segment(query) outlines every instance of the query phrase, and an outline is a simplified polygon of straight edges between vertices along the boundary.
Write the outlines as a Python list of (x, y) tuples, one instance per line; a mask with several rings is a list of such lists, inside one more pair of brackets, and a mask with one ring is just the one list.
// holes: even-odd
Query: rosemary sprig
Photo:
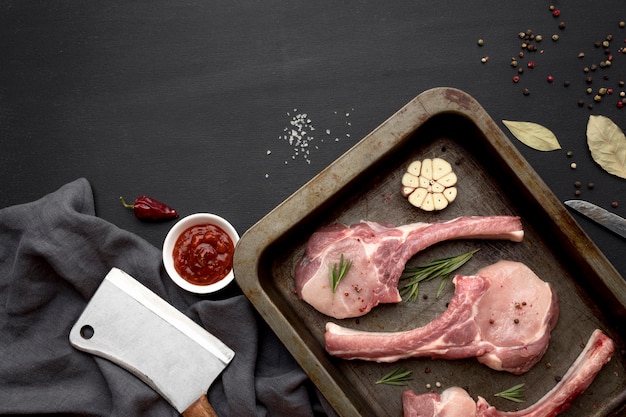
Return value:
[(402, 287), (401, 292), (407, 301), (417, 300), (419, 291), (418, 284), (423, 281), (429, 281), (438, 277), (443, 277), (435, 297), (439, 298), (448, 280), (450, 274), (470, 260), (474, 253), (480, 249), (476, 249), (466, 253), (450, 257), (439, 259), (420, 266), (405, 268), (400, 280), (409, 279), (407, 283)]
[(345, 255), (341, 254), (339, 264), (335, 263), (334, 265), (329, 264), (329, 271), (331, 287), (333, 293), (335, 293), (337, 287), (342, 279), (343, 279), (350, 269), (352, 265), (352, 260), (344, 260), (344, 256)]
[(495, 397), (499, 397), (518, 403), (524, 402), (524, 393), (525, 389), (524, 387), (525, 383), (521, 383), (501, 392), (494, 394)]
[(386, 374), (374, 383), (379, 384), (395, 385), (398, 386), (407, 385), (407, 382), (413, 379), (410, 376), (412, 372), (403, 368), (399, 367)]

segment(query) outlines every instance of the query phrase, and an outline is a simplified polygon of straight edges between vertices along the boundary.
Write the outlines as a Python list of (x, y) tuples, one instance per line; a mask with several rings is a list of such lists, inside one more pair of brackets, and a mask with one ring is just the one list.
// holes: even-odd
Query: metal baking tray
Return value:
[[(482, 396), (499, 409), (505, 411), (524, 408), (535, 402), (551, 389), (570, 366), (595, 328), (603, 329), (617, 343), (616, 353), (587, 390), (562, 416), (604, 416), (623, 415), (626, 405), (626, 375), (624, 363), (624, 324), (626, 317), (626, 283), (477, 101), (460, 90), (442, 87), (426, 91), (415, 98), (263, 218), (243, 235), (236, 249), (234, 265), (237, 284), (341, 417), (402, 416), (401, 394), (406, 388), (421, 393), (432, 391), (440, 392), (451, 386), (465, 387), (473, 397)], [(502, 259), (524, 262), (543, 279), (552, 283), (559, 296), (561, 313), (547, 352), (541, 361), (526, 374), (518, 376), (492, 370), (472, 359), (452, 360), (409, 359), (391, 365), (333, 358), (324, 351), (324, 325), (329, 319), (357, 329), (395, 331), (422, 326), (442, 313), (455, 289), (450, 282), (438, 300), (435, 295), (439, 282), (433, 281), (420, 285), (420, 300), (390, 305), (380, 305), (360, 319), (334, 320), (316, 311), (295, 295), (293, 275), (308, 238), (319, 227), (338, 222), (349, 224), (367, 220), (397, 224), (444, 221), (463, 215), (519, 215), (526, 231), (523, 242), (463, 240), (444, 242), (426, 249), (408, 261), (411, 266), (480, 248), (474, 257), (457, 272), (470, 275), (480, 268)], [(438, 212), (426, 212), (412, 207), (400, 193), (402, 175), (413, 160), (440, 157), (450, 162), (458, 176), (458, 197), (445, 209)], [(411, 370), (413, 379), (405, 386), (376, 385), (375, 381), (398, 365)], [(519, 405), (492, 395), (522, 382), (526, 384), (526, 402)]]

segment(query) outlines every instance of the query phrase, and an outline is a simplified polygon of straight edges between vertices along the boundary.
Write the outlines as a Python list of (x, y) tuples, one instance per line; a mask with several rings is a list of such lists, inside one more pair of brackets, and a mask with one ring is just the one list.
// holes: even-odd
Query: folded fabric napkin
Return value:
[(87, 180), (81, 178), (34, 202), (0, 209), (0, 415), (69, 415), (119, 417), (178, 416), (176, 410), (140, 380), (111, 362), (74, 349), (69, 342), (69, 331), (109, 270), (114, 266), (125, 271), (211, 332), (236, 352), (235, 358), (209, 389), (209, 400), (220, 417), (271, 416), (336, 416), (281, 343), (258, 316), (246, 298), (240, 295), (220, 300), (208, 300), (180, 290), (170, 282), (162, 266), (160, 250), (139, 237), (95, 216), (92, 190)]

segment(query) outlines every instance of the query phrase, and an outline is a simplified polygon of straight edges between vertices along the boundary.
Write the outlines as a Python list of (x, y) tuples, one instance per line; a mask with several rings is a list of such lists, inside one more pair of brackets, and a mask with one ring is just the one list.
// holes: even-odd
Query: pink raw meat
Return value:
[(435, 393), (428, 393), (420, 395), (411, 390), (405, 391), (402, 396), (404, 417), (553, 417), (567, 410), (575, 399), (585, 391), (605, 364), (609, 362), (614, 352), (614, 344), (612, 340), (599, 330), (594, 330), (586, 346), (558, 384), (537, 402), (526, 409), (510, 412), (499, 411), (488, 404), (484, 398), (478, 397), (476, 404), (468, 393), (461, 388), (455, 387), (447, 389), (440, 395)]
[(543, 281), (523, 263), (503, 260), (479, 270), (476, 275), (468, 276), (457, 275), (454, 279), (455, 293), (443, 314), (425, 326), (401, 332), (376, 332), (362, 331), (344, 327), (331, 322), (327, 323), (325, 336), (326, 350), (332, 355), (347, 359), (357, 359), (381, 362), (390, 362), (409, 357), (425, 357), (451, 359), (477, 357), (478, 361), (496, 370), (502, 370), (517, 374), (526, 372), (541, 359), (547, 349), (551, 331), (558, 321), (559, 311), (558, 297), (549, 283)]
[[(373, 222), (363, 222), (349, 226), (337, 224), (323, 228), (315, 232), (308, 241), (305, 253), (295, 270), (295, 282), (297, 295), (323, 314), (336, 318), (345, 318), (362, 316), (380, 303), (396, 303), (402, 301), (397, 286), (407, 261), (418, 252), (434, 244), (450, 239), (504, 239), (518, 242), (523, 239), (523, 228), (519, 218), (512, 216), (473, 216), (457, 218), (446, 222), (432, 223), (415, 223), (396, 227)], [(352, 262), (352, 266), (333, 294), (330, 283), (329, 266), (339, 263), (341, 255)]]

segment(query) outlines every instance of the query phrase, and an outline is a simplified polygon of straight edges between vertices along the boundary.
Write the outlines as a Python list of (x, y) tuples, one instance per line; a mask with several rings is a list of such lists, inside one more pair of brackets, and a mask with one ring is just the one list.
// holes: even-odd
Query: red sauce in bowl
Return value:
[(181, 233), (176, 242), (173, 251), (174, 267), (181, 277), (192, 284), (201, 285), (209, 285), (217, 282), (224, 278), (232, 269), (234, 246), (232, 239), (225, 231), (216, 225), (209, 224), (194, 225)]

